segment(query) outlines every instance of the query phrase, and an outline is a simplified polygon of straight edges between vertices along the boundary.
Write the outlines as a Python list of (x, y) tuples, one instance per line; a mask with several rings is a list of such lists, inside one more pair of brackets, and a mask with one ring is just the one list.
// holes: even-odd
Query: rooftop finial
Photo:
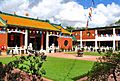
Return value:
[(14, 12), (14, 15), (16, 15), (16, 12)]
[(25, 13), (25, 16), (29, 16), (29, 14), (27, 13)]
[(39, 17), (36, 18), (39, 19)]

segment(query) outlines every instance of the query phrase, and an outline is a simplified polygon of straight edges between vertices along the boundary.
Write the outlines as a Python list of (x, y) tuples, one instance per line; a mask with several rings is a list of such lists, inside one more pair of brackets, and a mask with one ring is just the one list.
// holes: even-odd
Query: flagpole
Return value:
[(92, 2), (89, 13), (88, 14), (88, 19), (87, 19), (85, 31), (87, 32), (86, 35), (88, 33), (89, 21), (92, 21), (91, 17), (92, 18), (93, 9), (92, 6), (93, 8), (95, 4), (94, 0), (92, 0)]

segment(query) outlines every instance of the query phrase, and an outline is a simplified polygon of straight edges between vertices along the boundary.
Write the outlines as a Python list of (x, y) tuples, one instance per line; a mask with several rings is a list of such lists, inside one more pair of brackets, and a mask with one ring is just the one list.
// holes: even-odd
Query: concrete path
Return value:
[(93, 56), (87, 55), (83, 55), (83, 57), (78, 57), (77, 54), (65, 54), (62, 52), (60, 53), (48, 53), (47, 56), (52, 57), (65, 58), (73, 59), (82, 60), (95, 61), (97, 61), (97, 58), (101, 56)]

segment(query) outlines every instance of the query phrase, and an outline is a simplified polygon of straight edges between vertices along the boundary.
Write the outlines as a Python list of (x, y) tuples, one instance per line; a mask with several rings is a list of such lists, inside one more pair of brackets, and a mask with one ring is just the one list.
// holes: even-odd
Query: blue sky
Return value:
[[(41, 20), (48, 20), (52, 23), (58, 24), (62, 24), (63, 27), (69, 26), (78, 27), (86, 27), (86, 22), (88, 19), (88, 15), (90, 11), (89, 7), (93, 6), (92, 5), (92, 0), (0, 0), (0, 11), (12, 14), (15, 12), (16, 12), (16, 15), (26, 16), (24, 15), (27, 13), (30, 15), (27, 17), (38, 18)], [(109, 25), (114, 23), (120, 19), (120, 0), (94, 0), (95, 6), (94, 4), (91, 20), (89, 23), (89, 27), (100, 27), (109, 26)]]
[(92, 6), (92, 1), (96, 4), (94, 6), (95, 8), (98, 4), (102, 4), (101, 3), (105, 5), (105, 6), (109, 4), (112, 4), (113, 2), (119, 5), (120, 5), (120, 0), (76, 0), (74, 0), (85, 7), (83, 8), (87, 8)]

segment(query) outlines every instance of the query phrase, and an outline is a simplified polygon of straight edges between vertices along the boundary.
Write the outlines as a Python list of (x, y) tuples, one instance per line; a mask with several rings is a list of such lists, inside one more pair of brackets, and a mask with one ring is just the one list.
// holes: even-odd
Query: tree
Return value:
[(75, 29), (75, 28), (71, 26), (67, 26), (66, 29), (66, 30), (70, 32)]
[(120, 74), (120, 53), (113, 53), (112, 51), (108, 51), (106, 54), (98, 59), (98, 62), (95, 62), (92, 68), (88, 73), (88, 76), (87, 81), (108, 81), (108, 79), (110, 76), (115, 80), (113, 81), (117, 81), (117, 78)]
[(120, 19), (116, 22), (114, 23), (116, 24), (120, 24)]
[(119, 20), (108, 25), (106, 26), (115, 26), (115, 25), (119, 26), (120, 24), (120, 18)]

